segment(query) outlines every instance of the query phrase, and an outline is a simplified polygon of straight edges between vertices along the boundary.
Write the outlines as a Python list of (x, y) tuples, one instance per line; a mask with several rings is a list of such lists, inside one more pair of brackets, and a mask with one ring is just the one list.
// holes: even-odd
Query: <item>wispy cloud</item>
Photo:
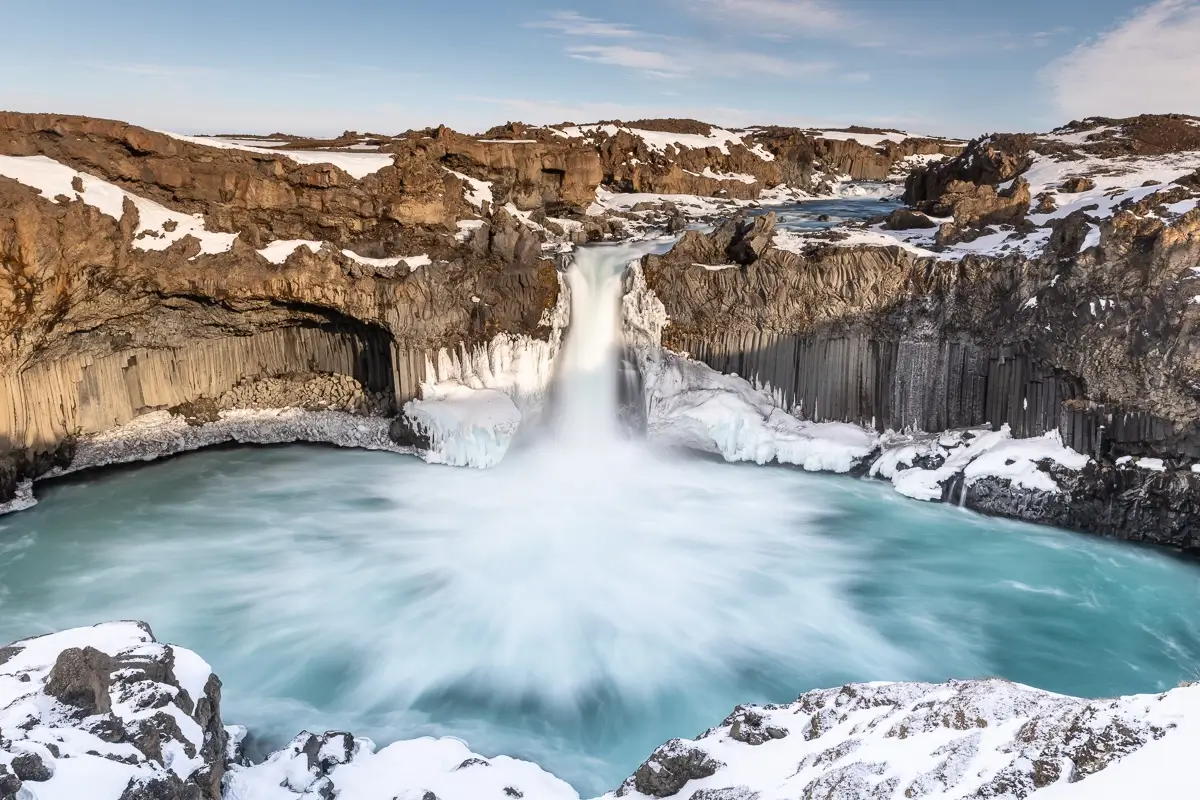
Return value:
[(760, 74), (788, 77), (795, 77), (827, 71), (832, 65), (818, 61), (799, 61), (754, 51), (720, 49), (700, 40), (648, 33), (629, 25), (587, 17), (568, 11), (557, 11), (544, 20), (528, 23), (527, 27), (549, 30), (569, 38), (563, 52), (573, 59), (635, 71), (652, 78), (673, 79), (692, 77), (721, 77), (736, 78), (743, 75)]
[(848, 22), (843, 13), (827, 0), (687, 0), (686, 7), (694, 13), (719, 19), (723, 21), (734, 21), (750, 26), (760, 27), (771, 34), (778, 35), (782, 28), (792, 32), (828, 31), (846, 26)]
[(607, 45), (581, 45), (568, 47), (566, 51), (571, 57), (581, 60), (642, 71), (656, 77), (673, 78), (686, 76), (690, 71), (687, 65), (666, 53), (613, 44)]
[(641, 32), (628, 25), (608, 22), (585, 16), (573, 11), (556, 11), (551, 13), (547, 19), (528, 23), (526, 27), (550, 30), (570, 36), (616, 39), (635, 38), (643, 36)]
[(1084, 43), (1051, 64), (1043, 72), (1058, 110), (1066, 117), (1105, 116), (1129, 116), (1141, 113), (1200, 112), (1200, 12), (1200, 0), (1160, 0), (1141, 8), (1118, 26), (1090, 42)]

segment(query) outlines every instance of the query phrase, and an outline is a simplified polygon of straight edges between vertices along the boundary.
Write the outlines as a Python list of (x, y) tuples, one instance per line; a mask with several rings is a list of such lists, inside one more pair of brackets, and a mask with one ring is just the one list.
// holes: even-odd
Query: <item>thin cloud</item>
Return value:
[(690, 68), (685, 64), (665, 53), (617, 45), (585, 45), (567, 48), (567, 53), (573, 58), (586, 61), (631, 69), (647, 73), (657, 77), (682, 77), (690, 74)]
[(797, 77), (827, 72), (833, 67), (829, 62), (799, 62), (758, 53), (743, 51), (713, 51), (694, 42), (684, 42), (678, 47), (668, 51), (640, 49), (618, 45), (588, 45), (568, 48), (567, 53), (573, 58), (637, 71), (652, 77), (668, 79), (689, 77), (734, 78), (749, 74), (770, 75), (781, 77)]
[(814, 31), (826, 31), (843, 27), (848, 23), (843, 15), (828, 0), (689, 0), (687, 6), (693, 13), (725, 20), (733, 20), (762, 27), (773, 34), (778, 34), (780, 27), (797, 32)]
[(582, 15), (572, 11), (555, 11), (545, 20), (527, 23), (525, 27), (550, 30), (569, 36), (597, 38), (620, 39), (637, 38), (643, 35), (640, 31), (626, 24), (612, 23)]
[(559, 11), (546, 20), (529, 23), (525, 27), (549, 30), (577, 39), (593, 40), (586, 43), (572, 42), (564, 46), (564, 53), (572, 59), (634, 71), (651, 78), (668, 80), (688, 77), (735, 78), (745, 75), (771, 75), (781, 77), (795, 77), (827, 71), (832, 66), (828, 63), (796, 61), (753, 51), (715, 50), (710, 44), (697, 40), (645, 33), (631, 26), (583, 16), (573, 12)]
[(1094, 40), (1081, 45), (1049, 65), (1042, 73), (1049, 85), (1054, 104), (1064, 117), (1109, 116), (1131, 116), (1143, 113), (1200, 113), (1200, 8), (1200, 0), (1159, 0), (1140, 9), (1133, 16)]

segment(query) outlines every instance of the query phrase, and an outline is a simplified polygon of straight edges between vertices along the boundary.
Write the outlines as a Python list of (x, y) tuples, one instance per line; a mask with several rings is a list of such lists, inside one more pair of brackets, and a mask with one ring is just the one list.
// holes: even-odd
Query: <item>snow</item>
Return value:
[(263, 248), (255, 251), (272, 264), (282, 264), (300, 247), (307, 247), (311, 252), (316, 253), (322, 248), (322, 242), (310, 240), (296, 239), (298, 240), (279, 240), (272, 242)]
[(33, 480), (26, 479), (17, 484), (15, 493), (13, 499), (5, 503), (0, 503), (0, 515), (11, 513), (31, 508), (37, 504), (33, 491)]
[(1166, 469), (1163, 459), (1159, 458), (1153, 458), (1144, 457), (1136, 459), (1136, 466), (1149, 471), (1162, 472)]
[(357, 180), (364, 178), (394, 164), (393, 155), (385, 153), (318, 150), (289, 150), (283, 151), (269, 147), (263, 147), (247, 143), (248, 140), (226, 139), (185, 135), (164, 131), (157, 131), (170, 137), (196, 145), (228, 150), (234, 150), (286, 158), (303, 165), (329, 165), (339, 168)]
[(470, 240), (476, 231), (482, 228), (486, 224), (484, 220), (476, 219), (469, 219), (465, 220), (460, 220), (456, 222), (457, 233), (455, 235), (455, 239), (460, 242), (466, 242)]
[(390, 420), (383, 417), (366, 417), (340, 411), (313, 411), (292, 408), (288, 409), (238, 409), (220, 412), (216, 421), (199, 425), (191, 424), (183, 417), (163, 410), (144, 414), (127, 423), (101, 433), (83, 436), (77, 440), (75, 457), (68, 468), (52, 470), (43, 477), (50, 478), (91, 468), (140, 461), (148, 461), (231, 441), (246, 444), (278, 444), (296, 442), (322, 442), (344, 447), (411, 453), (411, 449), (397, 446), (388, 435)]
[(211, 666), (197, 654), (184, 648), (171, 646), (174, 658), (174, 673), (179, 684), (188, 694), (194, 703), (205, 696), (205, 688), (213, 672)]
[(710, 167), (706, 166), (702, 172), (697, 173), (686, 170), (684, 172), (691, 175), (722, 181), (735, 181), (749, 184), (753, 184), (757, 182), (757, 178), (753, 175), (741, 173), (720, 173), (716, 172)]
[(362, 265), (380, 268), (389, 268), (397, 266), (402, 263), (409, 268), (410, 272), (420, 267), (429, 265), (433, 262), (427, 254), (411, 256), (402, 256), (383, 258), (371, 258), (357, 254), (347, 249), (343, 249), (341, 254)]
[[(128, 192), (110, 183), (43, 156), (14, 157), (0, 155), (0, 174), (37, 189), (44, 197), (52, 201), (61, 196), (71, 200), (78, 200), (117, 220), (123, 217), (125, 200), (131, 201), (138, 212), (139, 221), (132, 245), (137, 249), (151, 251), (165, 250), (186, 236), (192, 236), (200, 242), (200, 254), (217, 254), (229, 251), (238, 234), (207, 231), (203, 216), (174, 211), (153, 201)], [(83, 190), (77, 193), (71, 184), (78, 177)], [(174, 229), (169, 231), (165, 227), (174, 222)]]
[(711, 128), (709, 135), (675, 133), (637, 129), (626, 126), (607, 125), (586, 125), (563, 128), (562, 133), (570, 139), (597, 133), (612, 137), (623, 131), (641, 139), (649, 150), (663, 155), (670, 149), (688, 148), (695, 149), (717, 148), (723, 155), (730, 155), (730, 145), (740, 145), (745, 147), (752, 153), (764, 161), (774, 161), (774, 155), (758, 144), (747, 144), (745, 140), (747, 133), (716, 128)]
[[(1200, 167), (1200, 152), (1183, 152), (1151, 157), (1103, 158), (1089, 155), (1074, 161), (1058, 161), (1051, 157), (1038, 155), (1024, 176), (1030, 185), (1031, 196), (1036, 197), (1044, 192), (1052, 193), (1058, 206), (1056, 210), (1047, 214), (1031, 214), (1029, 219), (1040, 225), (1094, 205), (1096, 209), (1087, 209), (1085, 213), (1094, 220), (1112, 217), (1116, 206), (1127, 201), (1135, 202), (1164, 189), (1166, 185)], [(1084, 174), (1095, 182), (1094, 188), (1078, 193), (1059, 193), (1059, 187), (1066, 178)], [(1160, 185), (1142, 186), (1146, 181), (1159, 181)]]
[(846, 141), (853, 140), (865, 146), (878, 147), (887, 142), (900, 143), (912, 137), (908, 134), (903, 132), (890, 132), (879, 134), (859, 133), (841, 130), (826, 130), (810, 129), (803, 132), (815, 138), (840, 141)]
[[(227, 137), (211, 137), (212, 140), (225, 143), (231, 145), (236, 148), (243, 148), (247, 147), (254, 148), (261, 147), (272, 148), (290, 145), (289, 140)], [(210, 137), (198, 137), (206, 140)]]
[(1106, 134), (1110, 134), (1122, 130), (1118, 127), (1107, 126), (1103, 126), (1073, 133), (1062, 133), (1052, 132), (1041, 137), (1066, 144), (1077, 145), (1082, 145), (1087, 143), (1093, 138), (1097, 139), (1101, 138)]
[(895, 236), (893, 231), (886, 231), (881, 228), (861, 228), (839, 227), (833, 228), (841, 238), (828, 238), (823, 231), (793, 231), (776, 228), (771, 245), (777, 249), (802, 254), (809, 247), (815, 244), (831, 244), (844, 247), (860, 246), (899, 247), (918, 256), (929, 257), (939, 257), (938, 253), (911, 243), (905, 239)]
[[(972, 254), (996, 256), (1012, 253), (1032, 258), (1041, 255), (1050, 239), (1049, 223), (1082, 210), (1091, 221), (1080, 252), (1101, 245), (1100, 222), (1113, 216), (1120, 204), (1137, 202), (1168, 187), (1173, 181), (1200, 168), (1200, 150), (1155, 156), (1135, 156), (1104, 158), (1080, 152), (1074, 160), (1032, 153), (1032, 166), (1021, 176), (1029, 182), (1031, 197), (1048, 194), (1055, 200), (1056, 210), (1046, 214), (1030, 213), (1028, 219), (1039, 228), (1027, 235), (995, 226), (987, 227), (978, 238), (935, 249), (936, 228), (901, 231), (886, 230), (882, 225), (849, 224), (832, 229), (840, 233), (848, 233), (850, 237), (839, 240), (830, 239), (818, 232), (801, 233), (777, 241), (775, 246), (800, 252), (811, 242), (831, 243), (837, 246), (871, 245), (876, 246), (899, 245), (917, 255), (955, 261)], [(1064, 193), (1059, 190), (1067, 178), (1082, 175), (1091, 178), (1096, 187), (1080, 193)], [(1189, 198), (1167, 206), (1168, 215), (1181, 215), (1200, 206), (1200, 198)], [(1081, 134), (1049, 134), (1040, 138), (1079, 144), (1095, 130)], [(1148, 186), (1142, 185), (1150, 180), (1158, 183)], [(939, 223), (953, 220), (934, 219)]]
[(698, 263), (694, 263), (693, 266), (699, 267), (709, 271), (720, 271), (737, 268), (739, 266), (733, 263), (725, 264), (713, 265)]
[[(1006, 424), (997, 431), (986, 429), (947, 432), (939, 434), (886, 434), (881, 443), (881, 454), (871, 466), (869, 474), (891, 480), (897, 492), (914, 499), (932, 501), (941, 500), (945, 482), (961, 473), (967, 486), (986, 478), (1008, 479), (1014, 486), (1058, 495), (1061, 490), (1050, 474), (1038, 468), (1039, 462), (1049, 460), (1069, 470), (1081, 470), (1090, 462), (1089, 458), (1064, 446), (1057, 431), (1051, 431), (1039, 437), (1013, 439), (1010, 427)], [(925, 469), (913, 465), (918, 457), (943, 459), (943, 463), (935, 469)]]
[(668, 200), (682, 211), (692, 216), (716, 216), (735, 208), (759, 204), (749, 201), (741, 201), (732, 199), (707, 197), (696, 195), (687, 195), (644, 193), (615, 193), (598, 186), (596, 194), (597, 200), (586, 210), (588, 216), (599, 216), (611, 211), (629, 211), (636, 205), (643, 203), (661, 203)]
[(482, 210), (484, 203), (490, 204), (494, 202), (492, 188), (492, 183), (473, 178), (467, 175), (447, 168), (447, 172), (465, 183), (464, 198), (469, 204), (478, 209)]
[[(674, 797), (773, 800), (816, 797), (832, 800), (861, 800), (867, 797), (954, 800), (982, 797), (1034, 797), (1050, 800), (1121, 800), (1144, 797), (1160, 800), (1190, 800), (1196, 796), (1192, 756), (1200, 742), (1200, 686), (1185, 686), (1160, 694), (1093, 700), (1064, 696), (994, 678), (933, 684), (876, 682), (810, 691), (788, 705), (739, 706), (721, 723), (691, 740), (675, 739), (657, 748), (622, 787), (596, 800), (647, 800), (638, 773), (680, 786)], [(528, 800), (580, 800), (573, 788), (535, 764), (503, 756), (484, 758), (458, 739), (429, 737), (399, 742), (378, 750), (372, 740), (336, 733), (314, 736), (305, 732), (257, 766), (232, 766), (225, 782), (225, 800), (285, 800), (329, 796), (345, 800), (416, 800), (433, 795), (441, 800), (523, 799)], [(678, 773), (679, 760), (707, 764), (709, 776), (689, 779)], [(318, 763), (310, 768), (305, 751), (320, 753)]]
[(306, 756), (301, 751), (308, 736), (302, 734), (286, 749), (274, 754), (264, 763), (247, 768), (234, 766), (227, 777), (225, 800), (288, 800), (329, 795), (319, 794), (319, 787), (328, 779), (340, 800), (413, 800), (433, 796), (441, 800), (504, 800), (523, 797), (527, 800), (579, 800), (579, 796), (568, 784), (532, 763), (504, 756), (485, 758), (470, 751), (466, 744), (455, 738), (422, 738), (398, 742), (377, 751), (373, 742), (363, 738), (354, 738), (351, 758), (346, 762), (337, 761), (326, 780), (309, 770)]
[[(1058, 695), (996, 679), (939, 684), (873, 683), (809, 692), (785, 706), (741, 706), (721, 725), (692, 740), (675, 740), (659, 748), (647, 763), (659, 776), (670, 771), (677, 757), (708, 761), (715, 771), (710, 777), (688, 780), (676, 796), (789, 800), (800, 797), (820, 797), (826, 800), (861, 800), (868, 797), (936, 798), (950, 800), (983, 797), (1026, 797), (1092, 800), (1196, 797), (1190, 754), (1200, 741), (1200, 687), (1179, 688), (1165, 694), (1092, 701)], [(646, 798), (633, 778), (607, 797)]]
[(479, 139), (479, 143), (511, 144), (536, 144), (538, 140), (532, 139)]
[[(201, 657), (185, 649), (156, 643), (148, 627), (136, 622), (117, 622), (72, 629), (14, 643), (0, 667), (0, 727), (6, 736), (0, 746), (0, 765), (8, 765), (20, 752), (37, 754), (52, 776), (46, 781), (27, 781), (17, 796), (31, 800), (81, 799), (114, 800), (124, 796), (129, 782), (163, 778), (168, 770), (184, 780), (206, 764), (199, 754), (205, 735), (199, 724), (175, 702), (179, 691), (174, 685), (156, 682), (136, 665), (174, 661), (174, 673), (194, 703), (203, 697), (210, 670)], [(119, 744), (89, 731), (100, 720), (95, 716), (80, 720), (74, 709), (67, 708), (44, 690), (53, 668), (63, 650), (89, 647), (125, 662), (113, 673), (107, 699), (112, 712), (102, 714), (125, 732)], [(171, 715), (180, 730), (180, 736), (163, 735), (161, 764), (147, 759), (128, 739), (128, 732), (158, 714)], [(198, 755), (188, 758), (184, 744)]]

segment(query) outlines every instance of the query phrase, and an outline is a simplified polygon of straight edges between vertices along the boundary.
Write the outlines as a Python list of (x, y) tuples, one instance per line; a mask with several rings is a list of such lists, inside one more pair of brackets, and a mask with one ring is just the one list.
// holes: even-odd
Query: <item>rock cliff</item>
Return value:
[[(1200, 198), (1193, 172), (1200, 164), (1200, 124), (1188, 117), (1145, 117), (1128, 120), (1089, 120), (1043, 136), (996, 136), (974, 142), (960, 157), (917, 169), (908, 182), (907, 199), (936, 219), (916, 213), (818, 234), (768, 233), (772, 219), (720, 227), (708, 236), (689, 231), (669, 254), (644, 259), (646, 285), (663, 301), (671, 322), (663, 337), (668, 346), (769, 389), (781, 406), (807, 419), (847, 421), (878, 429), (930, 431), (1004, 424), (1018, 439), (1058, 431), (1066, 445), (1110, 467), (1123, 457), (1161, 457), (1179, 479), (1131, 483), (1105, 467), (1075, 482), (1063, 505), (1012, 501), (1009, 509), (979, 488), (965, 502), (988, 511), (1193, 548), (1199, 544), (1187, 532), (1196, 519), (1182, 498), (1191, 484), (1190, 466), (1200, 457), (1200, 355), (1193, 336), (1200, 318), (1195, 282), (1200, 262)], [(1065, 513), (1085, 500), (1133, 505), (1144, 513)], [(1031, 209), (1037, 196), (1050, 202)]]
[[(446, 149), (419, 142), (374, 153), (363, 175), (362, 152), (280, 149), (178, 138), (114, 122), (75, 117), (5, 114), (0, 115), (0, 428), (0, 451), (10, 453), (0, 481), (0, 504), (10, 498), (16, 480), (68, 458), (71, 437), (103, 431), (146, 413), (220, 396), (239, 384), (289, 374), (318, 372), (352, 377), (370, 392), (387, 394), (386, 408), (415, 395), (431, 352), (487, 341), (499, 333), (546, 337), (543, 315), (555, 305), (559, 288), (548, 229), (510, 203), (473, 201), (471, 182), (446, 166)], [(508, 164), (509, 192), (520, 192), (519, 165)]]
[[(432, 365), (474, 358), (470, 352), (499, 336), (549, 338), (548, 314), (558, 300), (555, 253), (584, 242), (625, 236), (627, 225), (684, 225), (684, 215), (675, 207), (611, 212), (596, 203), (599, 191), (711, 196), (746, 202), (791, 180), (795, 189), (813, 190), (841, 177), (876, 177), (914, 153), (955, 154), (960, 145), (885, 132), (760, 129), (733, 132), (686, 119), (537, 127), (513, 123), (470, 137), (443, 127), (391, 136), (350, 132), (325, 141), (278, 134), (260, 136), (189, 137), (93, 118), (4, 112), (0, 114), (0, 488), (0, 506), (12, 501), (23, 481), (72, 462), (74, 440), (127, 424), (144, 414), (207, 407), (229, 410), (232, 400), (265, 399), (311, 410), (313, 385), (334, 386), (344, 376), (374, 399), (353, 408), (387, 416), (419, 393)], [(328, 375), (323, 384), (291, 380), (296, 375)]]

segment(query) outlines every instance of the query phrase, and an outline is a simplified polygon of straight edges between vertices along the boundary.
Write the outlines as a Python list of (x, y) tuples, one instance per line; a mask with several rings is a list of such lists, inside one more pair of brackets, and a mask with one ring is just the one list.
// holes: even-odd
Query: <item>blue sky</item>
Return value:
[(116, 117), (147, 126), (190, 132), (394, 132), (443, 122), (466, 132), (517, 119), (540, 123), (654, 116), (691, 116), (722, 124), (868, 124), (963, 136), (997, 130), (1043, 130), (1084, 115), (1200, 110), (1200, 0), (713, 0), (612, 0), (604, 4), (562, 0), (406, 0), (145, 2), (141, 0), (2, 0), (6, 44), (0, 51), (0, 108)]

